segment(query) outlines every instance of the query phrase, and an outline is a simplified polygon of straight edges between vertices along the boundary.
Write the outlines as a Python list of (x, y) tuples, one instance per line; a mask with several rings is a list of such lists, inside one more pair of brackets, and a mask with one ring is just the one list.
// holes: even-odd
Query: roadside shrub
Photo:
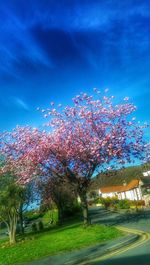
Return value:
[(65, 205), (64, 204), (63, 211), (64, 217), (67, 217), (65, 218), (72, 216), (72, 215), (76, 215), (77, 213), (81, 212), (81, 205), (77, 202), (70, 203), (72, 202), (69, 203)]
[(135, 206), (136, 207), (141, 206), (145, 206), (145, 201), (143, 200), (135, 201), (137, 200), (132, 200), (131, 202), (131, 206)]
[(145, 201), (144, 200), (141, 200), (137, 201), (137, 206), (145, 206)]
[(41, 231), (44, 229), (44, 225), (42, 221), (39, 221), (38, 226), (38, 230)]
[[(110, 208), (117, 209), (129, 209), (132, 204), (133, 206), (133, 202), (136, 207), (136, 201), (131, 201), (127, 199), (119, 200), (118, 197), (113, 197), (109, 198), (111, 197), (104, 198), (102, 197), (95, 200), (96, 205), (97, 203), (102, 204), (105, 208), (106, 209)], [(144, 201), (138, 201), (139, 206), (144, 205)]]
[(96, 205), (97, 204), (102, 204), (105, 208), (106, 209), (111, 208), (109, 207), (113, 208), (116, 208), (116, 206), (118, 202), (119, 201), (117, 197), (115, 197), (109, 198), (111, 197), (104, 198), (102, 197), (95, 200)]
[(119, 209), (129, 209), (130, 208), (131, 202), (129, 200), (125, 199), (121, 200), (118, 200), (117, 207)]
[(36, 233), (38, 229), (37, 228), (37, 224), (36, 223), (32, 223), (31, 230), (32, 228), (32, 232)]
[(119, 201), (118, 197), (115, 196), (111, 198), (111, 200), (110, 207), (114, 209), (117, 209), (117, 204), (118, 206)]
[(111, 205), (111, 198), (107, 197), (109, 198), (104, 198), (106, 199), (102, 200), (102, 204), (104, 205), (105, 209), (108, 209)]
[(102, 204), (101, 199), (101, 197), (99, 197), (95, 199), (94, 202), (96, 204)]
[(94, 200), (96, 201), (93, 201), (97, 204), (100, 204), (104, 206), (106, 210), (107, 209), (110, 208), (118, 210), (116, 209), (130, 209), (132, 206), (136, 208), (138, 207), (145, 206), (145, 201), (143, 200), (135, 201), (134, 199), (134, 201), (127, 199), (125, 199), (119, 200), (118, 197), (109, 197), (105, 198), (101, 197)]

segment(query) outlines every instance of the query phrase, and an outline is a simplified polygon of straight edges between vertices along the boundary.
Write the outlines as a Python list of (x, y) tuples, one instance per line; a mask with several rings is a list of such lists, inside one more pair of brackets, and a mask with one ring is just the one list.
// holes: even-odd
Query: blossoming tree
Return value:
[(113, 96), (100, 96), (96, 88), (95, 91), (95, 97), (82, 93), (74, 98), (71, 106), (64, 108), (62, 108), (60, 104), (57, 109), (53, 107), (54, 103), (51, 103), (51, 108), (40, 110), (48, 121), (46, 124), (49, 130), (46, 138), (46, 142), (42, 142), (44, 147), (43, 151), (46, 163), (52, 171), (55, 174), (60, 177), (65, 175), (77, 188), (78, 193), (80, 197), (83, 210), (84, 224), (88, 224), (89, 220), (87, 202), (86, 198), (91, 179), (97, 171), (120, 167), (126, 163), (132, 163), (137, 159), (143, 160), (146, 155), (146, 144), (143, 138), (143, 130), (144, 126), (141, 126), (131, 114), (137, 109), (133, 104), (128, 102), (128, 97), (124, 98), (124, 101), (116, 105), (114, 102)]
[(144, 159), (149, 149), (144, 141), (143, 134), (143, 130), (144, 126), (141, 126), (131, 114), (137, 109), (133, 104), (129, 103), (126, 97), (122, 103), (116, 105), (112, 96), (100, 96), (99, 92), (95, 88), (95, 93), (94, 97), (83, 93), (75, 97), (72, 102), (71, 106), (64, 108), (60, 105), (56, 109), (51, 102), (51, 108), (43, 109), (41, 111), (47, 120), (46, 125), (48, 129), (47, 132), (40, 132), (36, 129), (32, 129), (27, 127), (23, 128), (16, 128), (13, 132), (4, 134), (3, 140), (1, 142), (1, 152), (6, 158), (7, 163), (2, 171), (13, 171), (19, 177), (18, 181), (25, 184), (31, 181), (35, 176), (40, 175), (43, 182), (48, 178), (56, 178), (60, 181), (65, 178), (70, 181), (71, 184), (75, 185), (77, 192), (80, 197), (83, 210), (84, 224), (88, 224), (89, 220), (87, 202), (86, 198), (91, 179), (98, 170), (98, 172), (112, 168), (118, 168), (127, 163), (132, 163), (137, 159)]
[(0, 173), (0, 219), (7, 224), (9, 234), (10, 244), (15, 243), (16, 237), (16, 229), (18, 220), (19, 218), (22, 226), (22, 212), (25, 205), (32, 199), (31, 190), (29, 193), (29, 187), (28, 182), (32, 180), (34, 174), (37, 174), (38, 166), (34, 163), (33, 167), (31, 159), (28, 157), (33, 147), (37, 145), (40, 138), (38, 130), (27, 127), (22, 128), (18, 127), (11, 132), (5, 132), (0, 135), (0, 152), (1, 156)]

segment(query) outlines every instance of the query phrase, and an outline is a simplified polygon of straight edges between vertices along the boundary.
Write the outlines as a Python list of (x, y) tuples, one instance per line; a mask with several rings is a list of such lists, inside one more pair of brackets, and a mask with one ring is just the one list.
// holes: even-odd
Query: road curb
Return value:
[(130, 239), (123, 241), (125, 242), (119, 243), (111, 247), (107, 248), (107, 251), (111, 252), (119, 249), (125, 246), (127, 246), (137, 241), (138, 240), (139, 240), (140, 235), (133, 235)]
[[(112, 246), (108, 247), (101, 253), (100, 254), (101, 250), (97, 253), (95, 257), (91, 258), (87, 256), (80, 258), (68, 261), (65, 263), (63, 264), (66, 265), (90, 265), (92, 261), (95, 261), (101, 259), (105, 256), (110, 255), (116, 251), (118, 251), (123, 248), (131, 245), (139, 240), (140, 236), (139, 234), (129, 234), (129, 231), (128, 234), (121, 243), (118, 243)], [(116, 228), (122, 231), (125, 230), (121, 227), (118, 227)], [(128, 237), (130, 238), (127, 238)]]
[(112, 257), (127, 251), (130, 249), (128, 248), (134, 248), (140, 245), (141, 245), (150, 239), (150, 235), (149, 234), (142, 231), (133, 229), (129, 229), (125, 227), (120, 226), (116, 226), (116, 228), (120, 230), (128, 233), (132, 237), (128, 240), (124, 240), (126, 241), (117, 244), (113, 246), (108, 248), (101, 254), (98, 257), (85, 261), (82, 260), (81, 262), (69, 264), (72, 265), (76, 265), (74, 264), (83, 265), (89, 265), (93, 264), (93, 262), (103, 261), (108, 259)]

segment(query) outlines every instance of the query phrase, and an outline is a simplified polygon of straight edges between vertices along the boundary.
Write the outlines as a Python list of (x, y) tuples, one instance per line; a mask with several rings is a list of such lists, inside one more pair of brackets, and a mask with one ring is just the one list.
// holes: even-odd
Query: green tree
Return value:
[(19, 196), (20, 201), (20, 205), (18, 211), (19, 219), (20, 229), (20, 233), (23, 234), (24, 234), (24, 213), (25, 213), (27, 209), (31, 202), (32, 203), (34, 200), (34, 187), (33, 183), (29, 183), (28, 185), (20, 187)]
[(24, 198), (22, 198), (23, 187), (17, 184), (13, 176), (12, 176), (8, 174), (0, 177), (0, 220), (5, 223), (8, 229), (9, 234), (9, 238), (10, 244), (14, 244), (16, 241), (16, 234), (17, 224), (19, 216), (19, 211), (20, 207), (23, 202)]
[(56, 206), (58, 211), (58, 222), (61, 226), (64, 220), (64, 219), (72, 215), (78, 210), (77, 203), (77, 193), (74, 187), (64, 179), (62, 183), (62, 179), (56, 178), (50, 178), (45, 184), (41, 183), (41, 205), (47, 207), (47, 209), (50, 209), (53, 202)]

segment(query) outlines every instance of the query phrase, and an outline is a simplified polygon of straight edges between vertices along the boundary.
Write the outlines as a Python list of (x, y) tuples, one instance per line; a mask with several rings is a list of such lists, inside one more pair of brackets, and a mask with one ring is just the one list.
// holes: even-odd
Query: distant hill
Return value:
[(117, 185), (123, 185), (123, 184), (125, 181), (127, 185), (131, 180), (135, 179), (139, 179), (142, 177), (143, 173), (144, 172), (150, 170), (150, 163), (149, 163), (138, 166), (135, 166), (129, 167), (114, 171), (108, 171), (105, 173), (101, 173), (96, 176), (92, 179), (92, 184), (91, 182), (90, 190), (94, 190), (100, 188), (98, 187)]

